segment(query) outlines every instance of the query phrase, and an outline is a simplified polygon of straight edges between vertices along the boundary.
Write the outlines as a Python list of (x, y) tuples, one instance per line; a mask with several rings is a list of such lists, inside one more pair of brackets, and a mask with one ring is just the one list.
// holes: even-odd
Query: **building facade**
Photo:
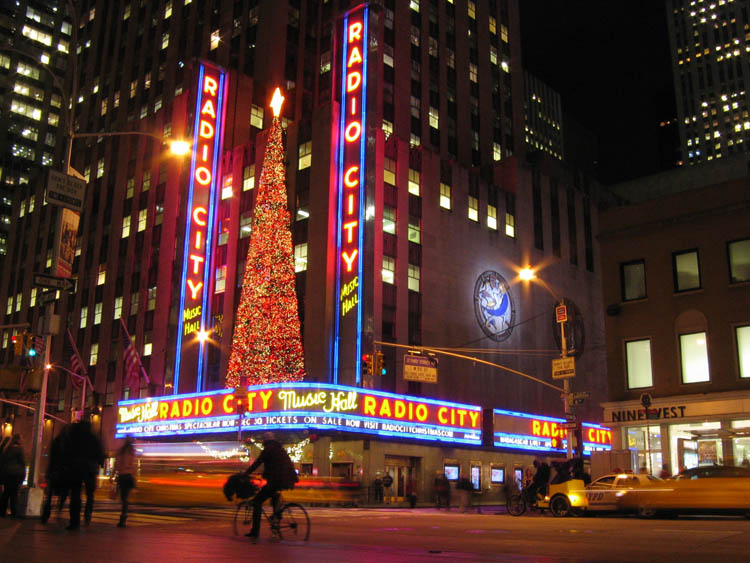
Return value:
[(524, 132), (524, 139), (528, 149), (542, 151), (559, 160), (564, 160), (564, 142), (562, 101), (560, 94), (529, 72), (524, 71), (524, 115), (525, 119)]
[[(639, 181), (645, 193), (650, 185), (662, 187), (659, 196), (604, 211), (601, 216), (602, 273), (606, 319), (609, 401), (603, 404), (605, 424), (613, 428), (613, 448), (637, 450), (639, 464), (656, 473), (665, 462), (674, 471), (714, 463), (733, 465), (747, 464), (750, 444), (750, 236), (747, 220), (749, 204), (746, 173), (729, 180), (686, 189), (682, 178), (697, 169), (678, 170)], [(665, 193), (667, 184), (672, 186), (672, 193)]]

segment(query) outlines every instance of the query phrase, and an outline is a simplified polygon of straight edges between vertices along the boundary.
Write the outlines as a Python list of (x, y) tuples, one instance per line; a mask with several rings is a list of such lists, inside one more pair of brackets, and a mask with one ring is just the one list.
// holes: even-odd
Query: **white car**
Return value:
[(586, 486), (586, 496), (589, 504), (588, 511), (595, 512), (614, 512), (620, 510), (618, 499), (631, 490), (652, 486), (663, 480), (651, 475), (627, 473), (614, 473), (602, 476)]

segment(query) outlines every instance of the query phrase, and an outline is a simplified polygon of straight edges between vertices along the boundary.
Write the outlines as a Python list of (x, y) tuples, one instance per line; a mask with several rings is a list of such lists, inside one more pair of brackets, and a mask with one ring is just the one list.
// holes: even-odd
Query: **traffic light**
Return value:
[(37, 352), (35, 344), (35, 339), (34, 335), (29, 333), (30, 334), (26, 334), (26, 348), (28, 357), (33, 357), (37, 356)]
[(387, 374), (387, 371), (384, 364), (384, 356), (381, 351), (377, 351), (375, 355), (374, 370), (375, 374), (383, 376)]
[(362, 371), (363, 375), (372, 376), (373, 374), (373, 356), (370, 354), (363, 354), (362, 359)]

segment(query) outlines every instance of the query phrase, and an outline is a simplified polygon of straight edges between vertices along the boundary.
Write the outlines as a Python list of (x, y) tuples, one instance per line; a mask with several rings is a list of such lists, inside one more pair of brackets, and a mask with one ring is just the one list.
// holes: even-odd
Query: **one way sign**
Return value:
[(74, 289), (75, 285), (70, 279), (52, 276), (47, 274), (39, 273), (35, 273), (33, 279), (33, 284), (36, 286), (58, 289), (65, 291), (69, 291)]

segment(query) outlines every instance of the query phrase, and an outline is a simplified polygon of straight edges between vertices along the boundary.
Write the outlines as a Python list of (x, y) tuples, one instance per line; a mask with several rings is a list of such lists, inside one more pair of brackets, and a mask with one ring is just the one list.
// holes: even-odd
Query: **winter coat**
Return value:
[(251, 473), (261, 465), (264, 465), (263, 476), (271, 487), (281, 489), (289, 489), (293, 488), (298, 479), (294, 466), (286, 451), (280, 443), (275, 440), (268, 440), (264, 442), (264, 448), (259, 456), (248, 469), (246, 473)]
[(2, 459), (3, 473), (5, 477), (18, 478), (23, 477), (25, 473), (25, 459), (22, 447), (18, 443), (9, 445), (3, 454)]

